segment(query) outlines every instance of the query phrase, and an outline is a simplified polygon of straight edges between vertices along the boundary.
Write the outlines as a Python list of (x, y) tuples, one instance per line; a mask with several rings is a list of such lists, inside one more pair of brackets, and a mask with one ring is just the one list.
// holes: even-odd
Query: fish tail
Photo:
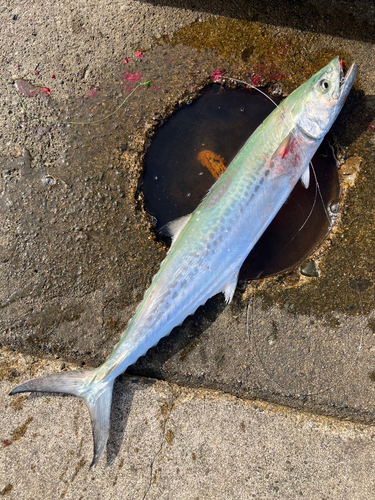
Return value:
[(43, 377), (32, 379), (17, 387), (10, 392), (10, 395), (26, 392), (55, 392), (69, 394), (83, 399), (88, 407), (91, 419), (94, 444), (94, 455), (91, 467), (97, 462), (105, 450), (109, 434), (111, 405), (114, 380), (105, 381), (95, 380), (95, 374), (97, 370), (80, 370), (75, 371), (64, 372)]

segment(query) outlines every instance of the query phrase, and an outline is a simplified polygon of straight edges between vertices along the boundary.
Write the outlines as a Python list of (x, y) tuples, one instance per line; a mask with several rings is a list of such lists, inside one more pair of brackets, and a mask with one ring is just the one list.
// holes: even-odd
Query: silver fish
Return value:
[(337, 57), (297, 89), (272, 112), (251, 136), (223, 174), (212, 187), (204, 199), (193, 213), (170, 224), (169, 229), (173, 237), (172, 246), (131, 321), (113, 352), (98, 369), (59, 373), (31, 380), (14, 389), (10, 395), (28, 391), (59, 392), (74, 395), (84, 400), (90, 412), (94, 442), (93, 466), (105, 450), (108, 437), (113, 384), (116, 378), (163, 337), (215, 294), (223, 292), (229, 304), (235, 291), (240, 268), (244, 260), (281, 207), (300, 178), (308, 185), (309, 162), (340, 111), (353, 84), (356, 74), (356, 64), (352, 65), (344, 78), (339, 58)]

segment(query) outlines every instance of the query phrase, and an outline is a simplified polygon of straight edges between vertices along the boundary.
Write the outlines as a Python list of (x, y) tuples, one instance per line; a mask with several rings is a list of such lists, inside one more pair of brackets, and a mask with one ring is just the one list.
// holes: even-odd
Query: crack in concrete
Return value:
[(160, 446), (152, 460), (150, 466), (150, 477), (148, 486), (141, 500), (145, 500), (148, 494), (151, 489), (153, 481), (154, 470), (154, 466), (157, 458), (159, 457), (163, 450), (166, 439), (166, 429), (167, 423), (171, 415), (176, 399), (177, 395), (175, 394), (173, 386), (171, 384), (167, 384), (171, 392), (171, 397), (167, 403), (167, 407), (168, 411), (165, 417), (162, 427), (162, 437)]

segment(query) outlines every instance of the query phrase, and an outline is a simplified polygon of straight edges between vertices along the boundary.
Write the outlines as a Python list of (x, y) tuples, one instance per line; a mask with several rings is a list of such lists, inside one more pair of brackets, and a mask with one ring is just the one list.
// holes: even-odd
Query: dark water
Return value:
[[(143, 187), (146, 209), (155, 219), (157, 231), (168, 222), (193, 211), (202, 199), (215, 180), (211, 172), (198, 161), (198, 154), (204, 150), (208, 150), (225, 159), (226, 167), (252, 133), (276, 106), (258, 91), (250, 89), (223, 90), (217, 83), (206, 88), (198, 99), (175, 112), (157, 132), (146, 154)], [(331, 222), (329, 216), (339, 197), (339, 184), (335, 158), (329, 144), (325, 141), (314, 157), (313, 162), (318, 187), (313, 174), (307, 191), (299, 182), (285, 204), (245, 261), (240, 273), (240, 279), (251, 279), (268, 276), (297, 266), (314, 250), (328, 232)]]

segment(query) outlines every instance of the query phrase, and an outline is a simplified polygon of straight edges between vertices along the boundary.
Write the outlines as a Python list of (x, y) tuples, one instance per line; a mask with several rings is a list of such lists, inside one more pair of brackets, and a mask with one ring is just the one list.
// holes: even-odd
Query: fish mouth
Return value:
[(352, 64), (346, 73), (346, 76), (344, 73), (342, 61), (338, 61), (340, 71), (340, 75), (339, 98), (340, 101), (344, 101), (349, 93), (350, 90), (354, 82), (357, 72), (357, 65), (354, 63)]

